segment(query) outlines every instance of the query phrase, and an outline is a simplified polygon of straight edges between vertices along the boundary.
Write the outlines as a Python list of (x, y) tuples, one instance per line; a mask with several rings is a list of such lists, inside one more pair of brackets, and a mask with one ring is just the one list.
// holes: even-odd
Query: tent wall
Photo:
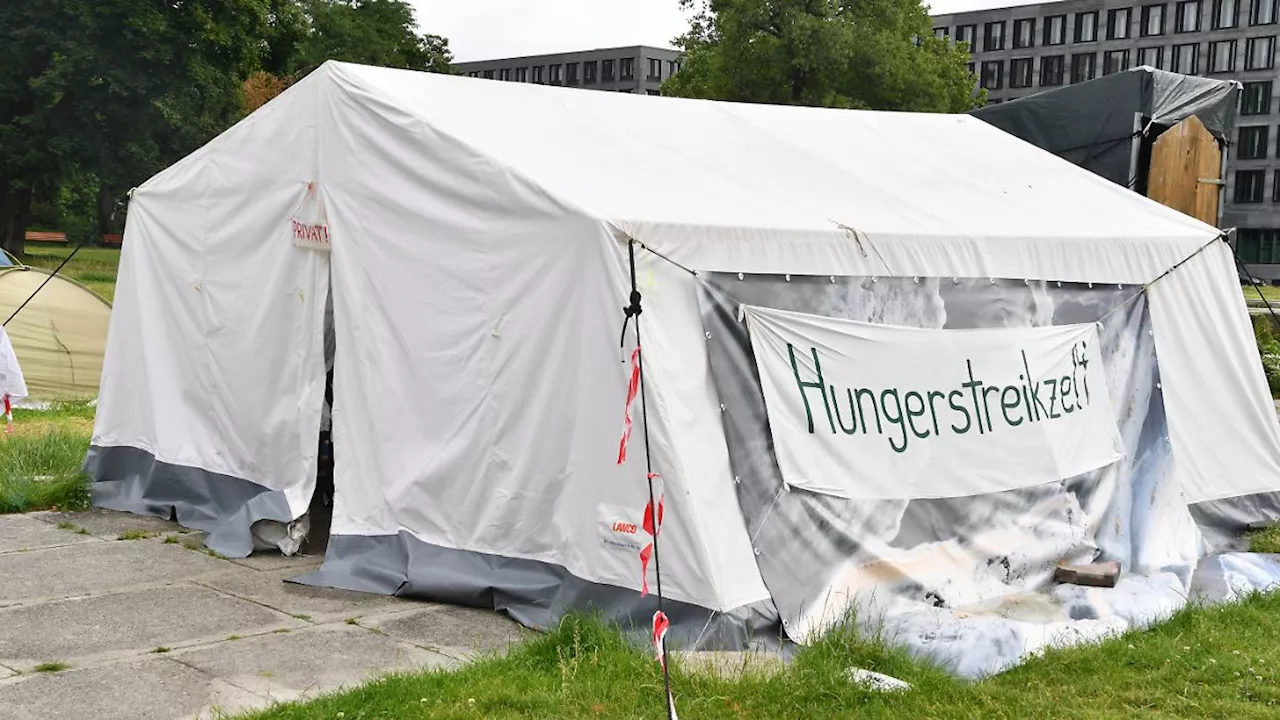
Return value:
[[(623, 620), (649, 621), (657, 598), (641, 598), (640, 549), (620, 549), (606, 543), (608, 527), (620, 511), (638, 525), (647, 499), (643, 436), (637, 423), (626, 467), (616, 466), (629, 367), (618, 341), (627, 282), (620, 246), (604, 223), (556, 200), (447, 135), (412, 121), (396, 107), (340, 84), (321, 113), (318, 181), (334, 240), (332, 272), (337, 349), (334, 386), (335, 508), (325, 566), (301, 582), (461, 601), (503, 608), (530, 625), (546, 627), (569, 607), (593, 606)], [(739, 644), (763, 612), (744, 606), (767, 600), (725, 478), (715, 477), (720, 502), (705, 507), (707, 479), (685, 472), (670, 439), (667, 416), (681, 411), (661, 372), (654, 370), (651, 383), (653, 459), (667, 486), (663, 563), (664, 593), (675, 602), (673, 620), (694, 634), (708, 627), (714, 610), (725, 632)], [(705, 545), (728, 542), (738, 546), (737, 555), (708, 554)], [(659, 347), (662, 323), (648, 321)]]
[(322, 337), (328, 258), (292, 246), (288, 219), (314, 175), (315, 125), (305, 120), (313, 116), (318, 94), (304, 86), (283, 96), (201, 150), (139, 188), (131, 202), (92, 448), (87, 462), (98, 506), (166, 517), (173, 511), (184, 525), (210, 531), (209, 545), (223, 554), (244, 556), (251, 550), (250, 525), (261, 518), (287, 522), (305, 513), (314, 483), (324, 375)]

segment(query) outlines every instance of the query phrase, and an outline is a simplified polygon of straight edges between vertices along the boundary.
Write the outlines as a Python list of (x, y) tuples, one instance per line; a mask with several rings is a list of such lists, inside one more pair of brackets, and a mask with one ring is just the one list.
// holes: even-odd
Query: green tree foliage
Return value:
[(64, 230), (91, 222), (98, 232), (118, 232), (122, 217), (111, 218), (126, 191), (208, 141), (246, 113), (246, 90), (252, 86), (254, 107), (327, 60), (333, 59), (447, 73), (451, 59), (446, 39), (418, 33), (412, 7), (404, 0), (0, 0), (0, 247), (21, 255), (25, 231), (37, 210), (44, 225), (57, 210), (82, 212), (88, 196), (94, 217), (56, 222)]
[(301, 6), (310, 20), (310, 33), (299, 43), (299, 52), (291, 71), (305, 73), (330, 60), (443, 73), (451, 72), (452, 57), (446, 39), (435, 35), (419, 35), (413, 8), (402, 0), (301, 0)]
[(982, 103), (975, 93), (967, 49), (933, 37), (931, 19), (919, 0), (680, 0), (684, 9), (696, 9), (689, 31), (675, 42), (686, 53), (682, 70), (664, 85), (664, 93), (678, 96), (747, 102), (926, 112), (964, 112)]

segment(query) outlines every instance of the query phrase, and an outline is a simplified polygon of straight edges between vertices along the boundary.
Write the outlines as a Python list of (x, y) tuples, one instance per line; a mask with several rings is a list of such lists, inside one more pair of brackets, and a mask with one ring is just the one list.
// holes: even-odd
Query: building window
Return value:
[(477, 71), (470, 71), (472, 72), (468, 72), (468, 77), (472, 78), (476, 78), (480, 77), (480, 73)]
[(623, 58), (620, 62), (620, 73), (621, 79), (625, 81), (634, 79), (635, 75), (635, 62), (634, 58)]
[(650, 59), (648, 67), (648, 80), (660, 80), (662, 75), (662, 61), (659, 59)]
[(680, 61), (668, 61), (668, 78), (676, 74), (681, 70), (682, 66)]
[(1129, 69), (1129, 50), (1115, 50), (1104, 52), (1104, 59), (1103, 75), (1109, 75), (1125, 71)]
[(501, 81), (510, 81), (512, 78), (512, 70), (509, 68), (503, 68), (498, 70), (498, 79)]
[(579, 64), (575, 62), (575, 63), (565, 63), (566, 73), (566, 84), (571, 85), (577, 85), (579, 82)]
[(1274, 65), (1274, 58), (1275, 36), (1252, 38), (1246, 40), (1246, 47), (1245, 70), (1258, 70), (1271, 69)]
[(1004, 65), (1003, 61), (988, 61), (982, 63), (982, 73), (980, 81), (980, 87), (992, 90), (997, 90), (1003, 88), (1003, 73)]
[(1099, 13), (1096, 11), (1090, 12), (1076, 13), (1075, 19), (1074, 42), (1079, 43), (1093, 42), (1097, 40), (1098, 24)]
[(1276, 8), (1276, 0), (1253, 0), (1251, 4), (1250, 15), (1250, 24), (1255, 26), (1264, 25), (1275, 24), (1277, 19)]
[[(1242, 229), (1238, 231), (1237, 249), (1241, 262), (1251, 264), (1271, 264), (1280, 263), (1280, 231), (1273, 229)], [(1272, 201), (1280, 202), (1280, 196), (1275, 189), (1280, 187), (1280, 169), (1275, 174), (1276, 183), (1273, 187)]]
[(602, 82), (611, 83), (615, 81), (616, 69), (616, 60), (604, 60), (602, 63), (601, 73), (602, 71)]
[(1249, 82), (1244, 83), (1240, 94), (1241, 99), (1240, 114), (1245, 116), (1252, 115), (1264, 115), (1270, 113), (1272, 81)]
[(558, 85), (563, 82), (562, 65), (558, 64), (553, 64), (549, 66), (549, 76), (551, 84)]
[(1107, 38), (1110, 40), (1121, 40), (1130, 38), (1130, 26), (1132, 18), (1132, 8), (1109, 9), (1107, 17)]
[(968, 62), (967, 67), (968, 72), (972, 77), (976, 71), (974, 62)]
[(1170, 70), (1182, 74), (1193, 75), (1198, 73), (1198, 66), (1199, 44), (1185, 44), (1173, 46)]
[(1140, 36), (1149, 37), (1163, 35), (1166, 5), (1147, 5), (1142, 8)]
[(525, 67), (521, 67), (515, 69), (515, 78), (517, 82), (527, 83), (529, 80), (529, 68)]
[(1213, 0), (1212, 11), (1212, 21), (1211, 25), (1213, 29), (1235, 28), (1238, 24), (1238, 6), (1239, 0)]
[(938, 39), (949, 39), (950, 35), (950, 29), (947, 27), (938, 27), (934, 29), (934, 37)]
[(1040, 85), (1043, 87), (1049, 87), (1062, 86), (1064, 79), (1064, 73), (1065, 57), (1061, 55), (1054, 56), (1045, 56), (1041, 58), (1040, 67)]
[(1175, 33), (1181, 33), (1196, 32), (1200, 30), (1201, 24), (1201, 0), (1184, 0), (1176, 4)]
[(971, 50), (975, 48), (976, 32), (976, 25), (971, 24), (969, 25), (961, 25), (956, 27), (956, 39), (957, 43), (967, 43)]
[(1048, 46), (1064, 45), (1066, 41), (1066, 15), (1056, 15), (1044, 18), (1044, 26), (1043, 45)]
[(1035, 31), (1036, 23), (1035, 19), (1022, 19), (1014, 21), (1013, 28), (1014, 35), (1013, 40), (1013, 49), (1025, 49), (1034, 47), (1035, 41)]
[(984, 37), (983, 50), (988, 52), (1004, 50), (1005, 44), (1005, 22), (1001, 21), (999, 22), (989, 22), (984, 25)]
[(533, 66), (532, 71), (532, 81), (537, 84), (545, 84), (545, 66)]
[(596, 84), (598, 81), (598, 62), (595, 61), (583, 62), (583, 76), (585, 84)]
[(1010, 88), (1027, 88), (1032, 86), (1034, 81), (1033, 58), (1019, 58), (1011, 60), (1010, 65), (1010, 73), (1009, 84)]
[(1280, 179), (1280, 170), (1275, 170), (1273, 176), (1273, 185), (1272, 202), (1280, 202), (1280, 183), (1274, 182)]
[(1235, 71), (1236, 40), (1209, 42), (1209, 73), (1226, 73)]
[(484, 70), (483, 73), (483, 78), (491, 80), (495, 78), (495, 70)]
[(1236, 158), (1240, 160), (1266, 159), (1268, 152), (1268, 142), (1269, 126), (1245, 126), (1239, 128), (1239, 140), (1236, 151)]
[(1073, 54), (1071, 58), (1071, 76), (1070, 80), (1072, 84), (1083, 82), (1096, 78), (1096, 53), (1085, 53), (1083, 54)]
[(1150, 47), (1148, 48), (1142, 48), (1138, 50), (1138, 65), (1152, 67), (1158, 69), (1163, 69), (1163, 47)]
[(1263, 202), (1266, 170), (1237, 170), (1235, 176), (1234, 201), (1239, 204), (1251, 204)]

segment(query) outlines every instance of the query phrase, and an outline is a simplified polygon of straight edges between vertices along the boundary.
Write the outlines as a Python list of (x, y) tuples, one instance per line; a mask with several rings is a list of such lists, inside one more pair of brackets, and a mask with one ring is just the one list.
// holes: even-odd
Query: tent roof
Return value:
[(729, 103), (595, 92), (385, 69), (330, 62), (306, 82), (330, 81), (355, 103), (329, 102), (365, 132), (400, 132), (408, 143), (442, 136), (503, 167), (565, 203), (625, 228), (637, 224), (827, 232), (846, 226), (872, 237), (1044, 238), (1205, 240), (1217, 234), (1215, 229), (1116, 186), (967, 115), (891, 113)]

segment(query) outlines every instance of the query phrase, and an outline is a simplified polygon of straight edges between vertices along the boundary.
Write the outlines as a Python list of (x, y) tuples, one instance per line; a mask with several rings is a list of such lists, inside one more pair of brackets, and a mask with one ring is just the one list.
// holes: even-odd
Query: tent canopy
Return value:
[[(1133, 568), (1163, 568), (1195, 557), (1197, 538), (1186, 506), (1274, 492), (1280, 485), (1280, 436), (1228, 249), (1216, 229), (1132, 193), (974, 118), (745, 105), (579, 91), (329, 63), (211, 143), (140, 187), (132, 199), (89, 471), (102, 506), (168, 516), (209, 531), (209, 544), (229, 556), (249, 553), (254, 522), (292, 522), (307, 512), (314, 487), (325, 370), (326, 298), (333, 297), (335, 505), (326, 565), (307, 582), (377, 592), (415, 594), (498, 607), (531, 625), (547, 626), (568, 608), (590, 605), (642, 623), (653, 615), (653, 598), (643, 598), (637, 556), (608, 533), (632, 526), (647, 497), (643, 462), (616, 463), (629, 370), (617, 342), (629, 281), (626, 242), (639, 241), (651, 455), (667, 489), (662, 562), (668, 614), (690, 642), (745, 637), (748, 630), (778, 619), (740, 502), (750, 479), (735, 478), (708, 351), (714, 306), (704, 303), (713, 271), (782, 288), (800, 275), (817, 295), (893, 278), (907, 306), (916, 288), (975, 287), (968, 305), (988, 291), (1040, 293), (1051, 281), (1148, 301), (1132, 327), (1151, 326), (1175, 466), (1160, 478), (1185, 521), (1141, 522), (1126, 509), (1153, 499), (1105, 500), (1099, 527), (1124, 527), (1123, 538), (1109, 544)], [(1173, 544), (1150, 534), (1190, 528)], [(330, 250), (299, 247), (322, 236)]]
[[(1153, 135), (1191, 116), (1197, 117), (1212, 135), (1227, 144), (1235, 126), (1240, 82), (1197, 77), (1141, 66), (1130, 70), (1035, 94), (1006, 103), (986, 106), (970, 113), (977, 118), (1128, 188), (1132, 183), (1131, 146), (1137, 130)], [(1135, 116), (1141, 124), (1135, 131)]]

